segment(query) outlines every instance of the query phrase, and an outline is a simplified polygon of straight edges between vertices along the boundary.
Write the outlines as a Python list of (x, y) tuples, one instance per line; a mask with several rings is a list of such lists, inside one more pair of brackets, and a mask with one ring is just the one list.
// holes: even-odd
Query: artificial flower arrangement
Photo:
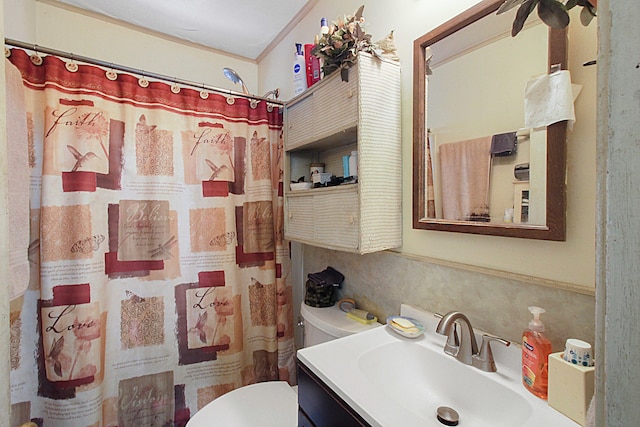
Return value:
[(581, 23), (586, 26), (597, 16), (597, 0), (505, 0), (498, 10), (497, 14), (503, 13), (517, 6), (519, 6), (512, 28), (512, 36), (516, 36), (522, 29), (529, 15), (537, 8), (538, 15), (545, 24), (552, 28), (560, 29), (566, 27), (570, 21), (568, 10), (580, 5), (583, 8), (580, 14)]
[(365, 21), (363, 15), (364, 4), (356, 11), (354, 15), (348, 15), (341, 18), (329, 25), (329, 30), (316, 39), (312, 54), (321, 59), (323, 64), (322, 69), (325, 77), (329, 75), (343, 65), (347, 68), (354, 64), (356, 60), (358, 52), (363, 51), (378, 55), (374, 49), (374, 45), (371, 41), (371, 35), (366, 33), (362, 28)]

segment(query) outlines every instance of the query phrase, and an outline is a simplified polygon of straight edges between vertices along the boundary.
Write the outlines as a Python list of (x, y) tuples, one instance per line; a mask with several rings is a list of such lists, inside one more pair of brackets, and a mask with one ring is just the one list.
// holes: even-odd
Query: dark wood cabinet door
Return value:
[(298, 360), (297, 365), (298, 379), (299, 427), (371, 427), (368, 423), (325, 384), (308, 368), (304, 364)]

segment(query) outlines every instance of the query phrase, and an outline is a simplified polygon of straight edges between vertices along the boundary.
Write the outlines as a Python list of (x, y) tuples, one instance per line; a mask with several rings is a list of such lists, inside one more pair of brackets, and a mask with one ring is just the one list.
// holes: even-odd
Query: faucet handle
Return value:
[(497, 370), (495, 362), (491, 348), (491, 342), (494, 341), (498, 342), (506, 346), (510, 346), (511, 342), (498, 337), (484, 334), (482, 336), (482, 342), (479, 354), (474, 357), (474, 365), (480, 369), (487, 372), (496, 372)]

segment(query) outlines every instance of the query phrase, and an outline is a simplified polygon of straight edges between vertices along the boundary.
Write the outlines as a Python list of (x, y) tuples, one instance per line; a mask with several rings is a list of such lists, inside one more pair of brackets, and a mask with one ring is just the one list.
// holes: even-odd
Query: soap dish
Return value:
[(404, 316), (391, 316), (386, 319), (386, 324), (395, 332), (405, 337), (410, 338), (416, 338), (420, 336), (424, 333), (424, 328), (423, 324), (416, 319)]

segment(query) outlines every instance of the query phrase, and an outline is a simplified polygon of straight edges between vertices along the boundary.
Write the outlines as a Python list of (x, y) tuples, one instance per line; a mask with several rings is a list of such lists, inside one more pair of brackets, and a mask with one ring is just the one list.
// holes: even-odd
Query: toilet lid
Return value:
[(222, 426), (245, 427), (297, 427), (297, 413), (298, 407), (297, 394), (286, 381), (257, 383), (234, 390), (212, 401), (194, 415), (187, 424), (187, 427), (213, 427)]

